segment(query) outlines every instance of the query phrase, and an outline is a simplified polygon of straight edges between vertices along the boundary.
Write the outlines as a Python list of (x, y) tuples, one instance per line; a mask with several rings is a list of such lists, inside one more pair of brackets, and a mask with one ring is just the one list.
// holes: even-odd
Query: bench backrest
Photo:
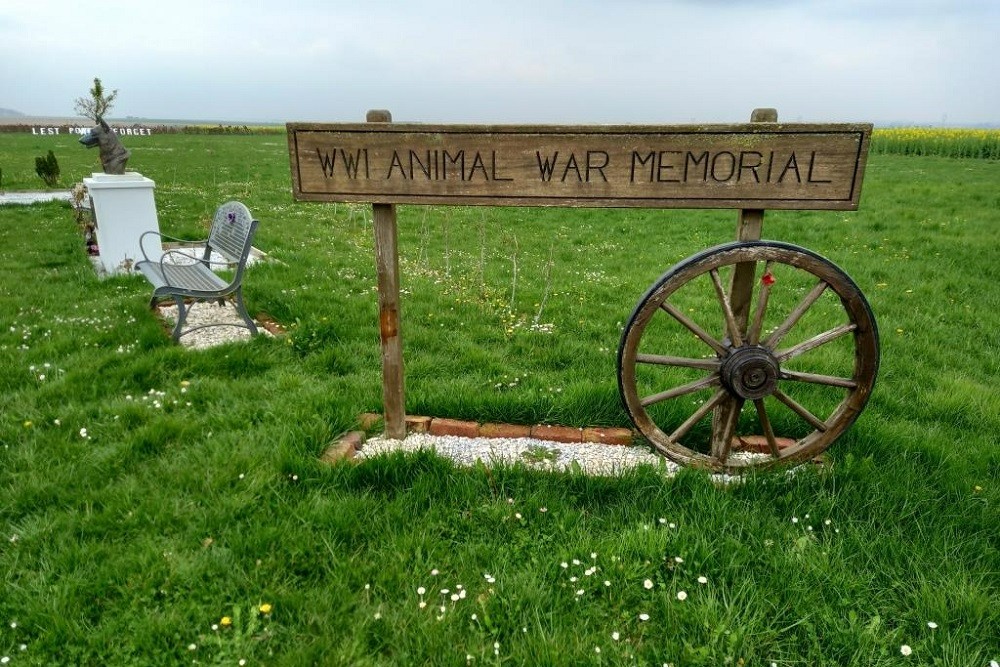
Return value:
[(242, 203), (235, 201), (230, 201), (220, 206), (215, 213), (204, 257), (208, 261), (213, 250), (221, 255), (229, 262), (237, 265), (237, 270), (241, 271), (250, 253), (253, 236), (258, 223), (253, 218), (248, 208)]

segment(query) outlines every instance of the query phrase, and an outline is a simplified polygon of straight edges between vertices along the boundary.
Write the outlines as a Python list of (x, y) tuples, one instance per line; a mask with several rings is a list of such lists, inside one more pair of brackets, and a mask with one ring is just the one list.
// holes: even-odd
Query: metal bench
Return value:
[[(216, 301), (224, 305), (225, 298), (231, 296), (238, 314), (244, 321), (244, 325), (253, 335), (257, 334), (257, 327), (247, 313), (242, 297), (242, 279), (251, 248), (252, 240), (258, 224), (246, 206), (236, 200), (221, 205), (216, 211), (208, 239), (203, 241), (186, 241), (152, 231), (141, 234), (140, 243), (144, 259), (137, 263), (136, 267), (154, 287), (149, 306), (154, 309), (160, 299), (172, 298), (178, 306), (177, 321), (172, 333), (173, 340), (178, 341), (182, 335), (216, 324), (201, 325), (184, 330), (187, 307), (185, 301)], [(149, 235), (158, 237), (158, 249), (162, 247), (162, 240), (205, 245), (201, 259), (176, 249), (165, 250), (159, 260), (151, 260), (143, 245)], [(213, 271), (213, 267), (233, 269), (232, 277), (227, 280)], [(226, 261), (212, 261), (213, 251)]]

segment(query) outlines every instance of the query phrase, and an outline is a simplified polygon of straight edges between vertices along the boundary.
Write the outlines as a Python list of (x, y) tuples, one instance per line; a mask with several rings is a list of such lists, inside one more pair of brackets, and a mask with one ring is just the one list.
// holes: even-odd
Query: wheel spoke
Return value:
[(753, 401), (758, 417), (762, 429), (769, 448), (771, 453), (774, 458), (779, 458), (780, 454), (777, 443), (769, 417), (767, 413), (763, 399), (757, 399)]
[(827, 430), (827, 425), (808, 410), (779, 389), (776, 389), (773, 394), (774, 397), (792, 410), (816, 429), (822, 432)]
[(735, 316), (732, 310), (729, 298), (726, 294), (717, 270), (712, 269), (709, 273), (724, 315), (733, 345), (738, 347), (743, 344), (742, 338), (739, 327), (736, 322)]
[(714, 427), (712, 435), (711, 450), (713, 458), (724, 464), (728, 458), (733, 439), (743, 406), (744, 400), (734, 396), (730, 396), (730, 402), (722, 404), (721, 411), (724, 416)]
[(753, 345), (758, 344), (769, 297), (771, 288), (774, 282), (771, 272), (772, 261), (765, 262), (764, 272), (761, 281), (761, 287), (758, 296), (757, 306), (751, 326), (748, 332), (748, 344)]
[(696, 424), (700, 421), (725, 398), (729, 395), (725, 389), (720, 389), (694, 413), (669, 436), (672, 441), (676, 442), (681, 438)]
[(721, 365), (721, 361), (710, 359), (698, 359), (648, 354), (636, 354), (636, 362), (655, 365), (659, 365), (700, 369), (711, 371), (715, 371), (719, 369)]
[(853, 389), (857, 387), (857, 382), (852, 379), (832, 376), (783, 370), (781, 372), (781, 378), (794, 381), (802, 382)]
[(704, 342), (715, 350), (720, 355), (726, 355), (728, 351), (725, 346), (705, 331), (673, 305), (665, 301), (660, 307), (688, 329)]
[(774, 356), (780, 363), (796, 357), (806, 352), (833, 341), (848, 333), (852, 332), (856, 329), (856, 325), (852, 323), (839, 326), (817, 335), (790, 348), (777, 352)]
[(712, 374), (702, 379), (682, 385), (673, 388), (641, 399), (640, 404), (644, 407), (680, 396), (688, 394), (719, 383), (720, 381), (718, 374)]
[(821, 280), (803, 299), (800, 303), (777, 329), (773, 332), (764, 345), (769, 348), (773, 349), (803, 315), (823, 293), (829, 285)]

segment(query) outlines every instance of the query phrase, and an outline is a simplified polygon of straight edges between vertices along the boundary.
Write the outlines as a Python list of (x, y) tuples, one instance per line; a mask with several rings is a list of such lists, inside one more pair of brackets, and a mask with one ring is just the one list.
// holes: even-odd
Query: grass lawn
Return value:
[[(242, 199), (261, 221), (256, 244), (277, 261), (249, 268), (245, 288), (249, 311), (268, 314), (289, 329), (287, 336), (193, 352), (174, 345), (146, 305), (150, 289), (139, 277), (96, 279), (68, 204), (0, 208), (0, 653), (12, 665), (340, 664), (363, 665), (987, 665), (1000, 658), (1000, 334), (1000, 246), (996, 232), (1000, 161), (889, 155), (871, 155), (859, 212), (768, 212), (763, 236), (799, 244), (828, 257), (853, 277), (870, 301), (881, 331), (882, 364), (874, 395), (858, 422), (828, 450), (830, 466), (754, 475), (723, 489), (695, 470), (665, 480), (653, 467), (613, 479), (533, 472), (519, 467), (461, 469), (426, 453), (325, 467), (317, 456), (364, 411), (380, 411), (381, 393), (371, 212), (363, 206), (294, 203), (283, 136), (160, 136), (127, 139), (132, 167), (154, 180), (161, 230), (176, 236), (201, 237), (218, 203)], [(482, 421), (627, 426), (616, 383), (615, 354), (622, 327), (640, 296), (668, 266), (734, 236), (735, 212), (399, 207), (407, 412)], [(37, 189), (33, 158), (53, 149), (66, 187), (97, 169), (97, 157), (70, 138), (0, 135), (0, 167), (7, 190)]]

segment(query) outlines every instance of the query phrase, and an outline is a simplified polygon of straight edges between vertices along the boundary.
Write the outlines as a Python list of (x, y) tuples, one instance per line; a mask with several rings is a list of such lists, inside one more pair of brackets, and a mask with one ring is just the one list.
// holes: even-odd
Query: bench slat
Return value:
[(219, 292), (224, 291), (228, 283), (210, 270), (203, 264), (179, 265), (159, 264), (143, 262), (137, 266), (143, 274), (153, 285), (155, 289), (169, 293), (173, 290)]

